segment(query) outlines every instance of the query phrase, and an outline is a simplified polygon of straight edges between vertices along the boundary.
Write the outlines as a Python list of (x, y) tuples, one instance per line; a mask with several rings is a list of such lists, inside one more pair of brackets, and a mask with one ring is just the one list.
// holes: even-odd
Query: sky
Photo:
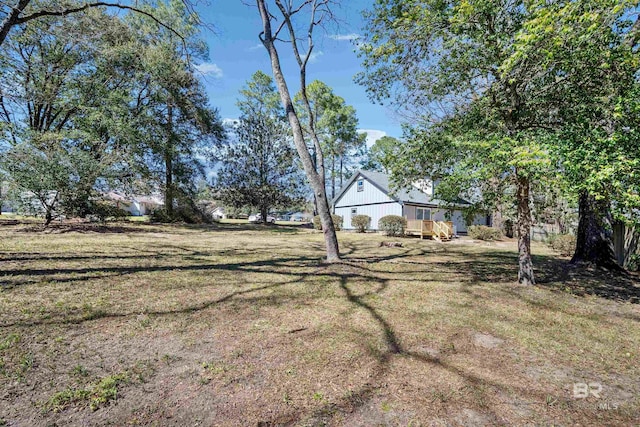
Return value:
[[(218, 108), (222, 119), (236, 119), (239, 115), (239, 111), (235, 104), (239, 95), (239, 91), (258, 69), (272, 76), (268, 54), (259, 41), (258, 36), (262, 26), (258, 10), (251, 1), (231, 0), (211, 0), (209, 5), (202, 4), (196, 7), (203, 21), (212, 26), (213, 30), (204, 30), (202, 36), (209, 46), (209, 58), (197, 66), (202, 75), (212, 105)], [(355, 52), (355, 41), (360, 33), (363, 25), (361, 10), (371, 5), (371, 1), (361, 0), (346, 1), (335, 11), (339, 20), (338, 24), (315, 33), (315, 45), (311, 60), (307, 67), (307, 83), (317, 79), (327, 84), (350, 105), (356, 109), (359, 121), (359, 129), (367, 131), (369, 147), (377, 138), (385, 135), (401, 137), (401, 127), (390, 109), (370, 102), (363, 87), (353, 82), (354, 75), (361, 70), (361, 63)], [(297, 68), (289, 45), (280, 42), (278, 46), (284, 72), (293, 96), (299, 89)]]

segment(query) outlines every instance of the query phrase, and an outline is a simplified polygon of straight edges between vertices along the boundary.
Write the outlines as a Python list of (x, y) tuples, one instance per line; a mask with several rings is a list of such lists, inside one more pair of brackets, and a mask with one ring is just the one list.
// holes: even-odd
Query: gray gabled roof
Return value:
[[(410, 189), (402, 189), (392, 192), (389, 175), (379, 172), (361, 170), (357, 170), (340, 190), (332, 202), (333, 207), (344, 194), (354, 183), (360, 175), (389, 197), (403, 204), (416, 204), (434, 206), (450, 206), (451, 204), (438, 199), (434, 199), (430, 196), (414, 187)], [(460, 199), (454, 205), (469, 205), (467, 201)]]

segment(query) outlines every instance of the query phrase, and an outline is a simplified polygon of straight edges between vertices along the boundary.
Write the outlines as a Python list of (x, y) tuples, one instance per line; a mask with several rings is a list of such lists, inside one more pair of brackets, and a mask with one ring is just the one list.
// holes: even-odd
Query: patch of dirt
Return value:
[(492, 426), (504, 424), (499, 422), (494, 417), (490, 415), (484, 414), (473, 409), (467, 408), (463, 408), (457, 413), (452, 417), (453, 422), (458, 426), (463, 427), (475, 427)]
[(504, 344), (504, 340), (487, 333), (476, 333), (473, 337), (474, 344), (485, 348), (492, 349), (496, 348)]

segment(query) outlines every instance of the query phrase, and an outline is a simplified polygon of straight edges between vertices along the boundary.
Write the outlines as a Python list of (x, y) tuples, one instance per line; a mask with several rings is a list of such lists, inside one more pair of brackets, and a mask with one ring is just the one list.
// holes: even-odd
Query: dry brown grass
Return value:
[[(57, 226), (46, 233), (21, 226), (0, 226), (0, 419), (9, 425), (413, 425), (631, 425), (640, 422), (639, 306), (637, 277), (615, 277), (602, 272), (573, 272), (544, 246), (534, 246), (539, 286), (526, 288), (515, 285), (515, 245), (511, 242), (482, 243), (454, 242), (444, 244), (403, 238), (404, 248), (379, 247), (384, 236), (340, 233), (344, 264), (322, 265), (322, 235), (311, 230), (229, 224), (215, 227), (191, 227), (124, 224), (110, 227)], [(600, 383), (600, 399), (573, 397), (574, 383)]]

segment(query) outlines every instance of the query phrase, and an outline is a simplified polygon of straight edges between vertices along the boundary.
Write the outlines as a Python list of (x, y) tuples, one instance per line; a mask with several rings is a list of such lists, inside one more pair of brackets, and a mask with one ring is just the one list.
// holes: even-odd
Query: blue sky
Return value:
[[(213, 0), (210, 5), (197, 7), (198, 11), (205, 22), (214, 25), (214, 31), (204, 31), (202, 35), (208, 44), (210, 51), (210, 59), (198, 67), (204, 75), (205, 85), (212, 104), (219, 109), (222, 118), (237, 118), (239, 113), (235, 104), (241, 88), (256, 70), (260, 70), (272, 75), (267, 51), (260, 45), (258, 37), (261, 27), (261, 22), (256, 6), (246, 6), (241, 0)], [(335, 11), (340, 21), (335, 27), (317, 31), (313, 59), (308, 66), (307, 83), (318, 79), (331, 86), (336, 94), (343, 97), (347, 103), (355, 107), (359, 118), (359, 128), (367, 131), (371, 140), (386, 135), (401, 137), (400, 123), (393, 117), (392, 112), (385, 107), (373, 104), (369, 101), (364, 89), (353, 81), (353, 76), (362, 69), (352, 41), (361, 31), (362, 25), (361, 10), (371, 5), (370, 1), (356, 0), (347, 2)], [(280, 43), (279, 48), (283, 68), (293, 94), (299, 90), (297, 68), (288, 45)]]

